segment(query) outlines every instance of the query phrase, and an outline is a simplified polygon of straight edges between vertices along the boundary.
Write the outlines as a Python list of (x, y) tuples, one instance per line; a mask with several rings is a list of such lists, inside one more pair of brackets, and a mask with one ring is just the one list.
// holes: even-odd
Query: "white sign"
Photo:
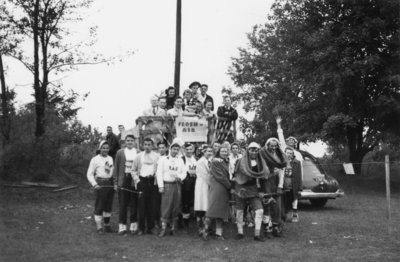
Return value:
[(353, 164), (351, 163), (343, 163), (343, 166), (346, 174), (349, 175), (355, 175), (355, 170), (354, 172)]
[(177, 137), (181, 139), (185, 142), (207, 142), (208, 122), (207, 120), (203, 118), (193, 117), (178, 117), (175, 122), (176, 130)]

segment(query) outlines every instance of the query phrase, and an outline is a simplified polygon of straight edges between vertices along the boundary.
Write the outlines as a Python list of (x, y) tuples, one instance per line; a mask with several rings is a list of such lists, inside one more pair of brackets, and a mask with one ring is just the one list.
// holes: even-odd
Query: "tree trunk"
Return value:
[(39, 0), (35, 0), (34, 10), (33, 15), (34, 16), (32, 29), (33, 31), (34, 55), (34, 91), (35, 101), (36, 121), (36, 125), (35, 136), (38, 138), (42, 136), (45, 132), (44, 122), (45, 116), (45, 102), (40, 83), (39, 66), (40, 66), (39, 59)]
[(363, 159), (364, 157), (370, 150), (368, 146), (363, 144), (363, 133), (364, 127), (360, 122), (356, 127), (352, 128), (351, 127), (347, 127), (347, 142), (349, 150), (349, 162), (353, 163), (354, 170), (356, 174), (357, 175), (361, 175), (361, 171)]
[(4, 69), (2, 57), (2, 55), (0, 52), (0, 75), (1, 95), (1, 100), (2, 118), (2, 122), (1, 129), (3, 137), (4, 138), (3, 143), (4, 145), (9, 143), (10, 141), (10, 123), (11, 123), (9, 115), (10, 111), (8, 107), (9, 102), (8, 99), (8, 91), (6, 87)]
[(182, 15), (181, 14), (182, 4), (182, 0), (177, 0), (176, 21), (176, 39), (175, 60), (175, 65), (174, 82), (174, 86), (176, 90), (176, 94), (179, 95), (180, 91), (180, 76), (181, 56), (181, 19)]

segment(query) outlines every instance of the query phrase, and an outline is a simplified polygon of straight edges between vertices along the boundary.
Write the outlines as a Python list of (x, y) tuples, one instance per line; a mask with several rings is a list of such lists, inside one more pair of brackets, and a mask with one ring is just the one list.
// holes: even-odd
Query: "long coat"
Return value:
[(219, 158), (214, 158), (211, 163), (210, 173), (211, 175), (210, 181), (209, 200), (209, 205), (206, 214), (207, 217), (214, 218), (228, 219), (229, 215), (229, 192), (231, 185), (229, 178), (229, 162)]
[(204, 156), (197, 161), (196, 174), (195, 192), (194, 209), (196, 211), (207, 211), (208, 205), (208, 199), (210, 180), (210, 169), (209, 162)]
[(302, 190), (302, 185), (301, 166), (301, 162), (295, 159), (292, 162), (291, 160), (292, 172), (292, 183), (293, 195), (296, 200), (298, 197), (298, 192)]

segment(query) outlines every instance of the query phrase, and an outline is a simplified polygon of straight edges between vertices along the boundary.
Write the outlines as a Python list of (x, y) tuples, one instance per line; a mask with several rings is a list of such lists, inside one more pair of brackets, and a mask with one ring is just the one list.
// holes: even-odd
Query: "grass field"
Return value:
[[(346, 194), (345, 198), (329, 201), (324, 209), (316, 210), (305, 201), (300, 207), (300, 222), (296, 224), (290, 223), (285, 224), (284, 238), (274, 238), (263, 243), (252, 241), (253, 229), (247, 229), (245, 233), (247, 237), (239, 241), (233, 239), (236, 234), (235, 225), (226, 224), (224, 228), (225, 241), (210, 240), (206, 242), (197, 237), (194, 230), (189, 233), (178, 232), (176, 236), (169, 236), (162, 239), (152, 235), (122, 237), (116, 234), (99, 235), (95, 233), (94, 221), (90, 218), (93, 210), (93, 195), (86, 184), (79, 189), (58, 193), (54, 193), (45, 189), (29, 189), (1, 188), (0, 222), (0, 261), (399, 261), (400, 250), (400, 191), (398, 182), (392, 185), (392, 234), (388, 235), (387, 227), (384, 183), (382, 179), (366, 179), (340, 176), (338, 178)], [(111, 221), (116, 229), (116, 214)], [(118, 210), (116, 204), (114, 210)]]

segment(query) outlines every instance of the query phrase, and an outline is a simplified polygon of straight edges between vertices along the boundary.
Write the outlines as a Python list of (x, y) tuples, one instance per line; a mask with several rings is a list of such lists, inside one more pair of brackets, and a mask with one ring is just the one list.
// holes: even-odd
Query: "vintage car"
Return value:
[(326, 204), (329, 199), (335, 199), (344, 196), (344, 192), (341, 188), (337, 180), (331, 176), (328, 175), (315, 157), (309, 153), (304, 151), (299, 150), (299, 151), (303, 157), (302, 168), (302, 190), (300, 193), (300, 200), (309, 200), (313, 206), (318, 207), (322, 207)]

